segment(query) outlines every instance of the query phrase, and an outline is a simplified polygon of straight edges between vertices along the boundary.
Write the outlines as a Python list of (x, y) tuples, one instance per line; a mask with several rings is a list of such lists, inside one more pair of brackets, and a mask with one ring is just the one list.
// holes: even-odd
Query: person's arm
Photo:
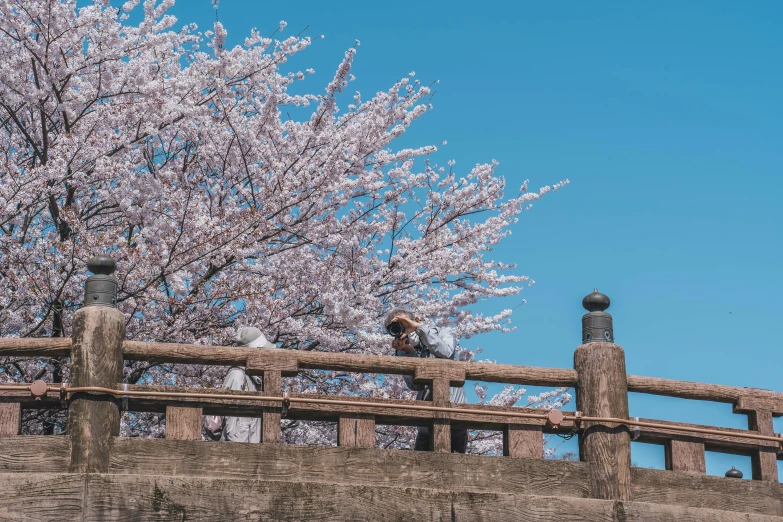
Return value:
[(421, 344), (428, 348), (431, 354), (439, 358), (445, 358), (449, 359), (455, 357), (456, 343), (456, 339), (452, 330), (448, 328), (439, 328), (435, 326), (422, 325), (417, 328), (416, 332), (419, 337)]

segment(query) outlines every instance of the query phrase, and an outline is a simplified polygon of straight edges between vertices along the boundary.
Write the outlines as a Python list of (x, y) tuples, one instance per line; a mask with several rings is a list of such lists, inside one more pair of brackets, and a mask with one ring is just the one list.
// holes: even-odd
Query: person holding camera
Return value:
[[(452, 330), (448, 328), (422, 324), (421, 319), (408, 310), (401, 308), (395, 308), (387, 314), (384, 325), (388, 333), (394, 337), (392, 344), (396, 356), (430, 358), (455, 359), (457, 348), (457, 340)], [(468, 438), (467, 429), (461, 428), (451, 428), (451, 444), (452, 452), (466, 453)], [(404, 380), (409, 389), (417, 391), (416, 400), (432, 400), (432, 388), (427, 385), (415, 384), (411, 376), (405, 375)], [(419, 451), (431, 451), (430, 427), (418, 427), (414, 450)], [(450, 387), (450, 402), (455, 403), (467, 403), (463, 387)]]

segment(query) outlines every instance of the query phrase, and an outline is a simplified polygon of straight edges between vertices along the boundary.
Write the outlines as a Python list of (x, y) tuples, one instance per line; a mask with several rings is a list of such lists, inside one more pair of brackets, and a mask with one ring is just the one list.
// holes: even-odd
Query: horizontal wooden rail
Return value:
[[(191, 402), (190, 407), (234, 405), (238, 402), (275, 403), (291, 402), (292, 407), (336, 415), (343, 413), (353, 413), (385, 416), (404, 419), (433, 418), (436, 413), (439, 418), (453, 418), (457, 422), (493, 424), (502, 423), (532, 423), (543, 426), (549, 419), (548, 413), (532, 409), (514, 408), (501, 408), (485, 405), (451, 404), (447, 406), (435, 406), (428, 402), (352, 397), (339, 397), (310, 394), (299, 394), (284, 397), (245, 392), (240, 393), (223, 390), (208, 390), (193, 388), (134, 386), (124, 390), (100, 387), (70, 387), (65, 384), (47, 384), (39, 381), (30, 385), (0, 385), (0, 392), (7, 391), (43, 394), (50, 392), (62, 394), (83, 393), (98, 393), (131, 398), (141, 401), (169, 404), (175, 401)], [(783, 443), (781, 435), (763, 435), (758, 432), (646, 419), (636, 420), (608, 417), (584, 416), (579, 412), (563, 416), (553, 427), (579, 428), (582, 422), (611, 423), (644, 428), (648, 438), (672, 439), (682, 434), (696, 434), (700, 442), (718, 444), (737, 439), (760, 441), (765, 446), (776, 445), (779, 449)]]
[(72, 343), (71, 338), (0, 338), (0, 356), (39, 357), (69, 357)]
[[(125, 359), (190, 364), (251, 366), (247, 373), (259, 373), (252, 368), (253, 362), (262, 364), (268, 354), (270, 360), (284, 358), (299, 369), (319, 369), (363, 373), (408, 374), (413, 375), (417, 369), (429, 365), (439, 368), (445, 363), (454, 365), (465, 372), (465, 378), (478, 381), (545, 386), (572, 387), (576, 385), (576, 371), (568, 369), (557, 369), (488, 363), (414, 359), (383, 356), (288, 350), (281, 350), (168, 343), (151, 343), (125, 340), (123, 346)], [(769, 411), (775, 416), (783, 416), (783, 393), (759, 389), (710, 384), (651, 377), (627, 375), (628, 391), (640, 393), (734, 404), (738, 414), (760, 409)], [(71, 338), (0, 338), (0, 356), (37, 357), (66, 357), (70, 355)]]
[[(577, 383), (575, 370), (519, 366), (493, 363), (448, 361), (433, 359), (419, 359), (379, 355), (342, 354), (338, 353), (255, 348), (222, 347), (195, 345), (126, 341), (123, 345), (125, 359), (190, 364), (239, 365), (248, 367), (248, 373), (257, 373), (258, 369), (252, 366), (267, 364), (295, 365), (299, 369), (317, 369), (363, 373), (400, 374), (412, 375), (418, 371), (432, 369), (437, 372), (446, 364), (464, 371), (466, 379), (490, 382), (509, 383), (543, 386), (572, 387)], [(289, 370), (288, 374), (295, 373)]]
[(627, 375), (628, 392), (634, 392), (696, 400), (730, 403), (734, 404), (743, 403), (742, 410), (761, 409), (771, 410), (775, 415), (783, 415), (783, 393), (754, 388), (745, 388), (674, 380), (661, 378)]

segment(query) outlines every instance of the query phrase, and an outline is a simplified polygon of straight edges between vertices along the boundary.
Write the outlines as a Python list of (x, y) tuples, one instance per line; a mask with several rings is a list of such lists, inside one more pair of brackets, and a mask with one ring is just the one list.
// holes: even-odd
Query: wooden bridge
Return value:
[[(772, 418), (783, 414), (783, 393), (627, 375), (622, 347), (610, 342), (587, 342), (576, 349), (573, 369), (554, 369), (497, 364), (296, 351), (125, 341), (123, 314), (110, 306), (88, 306), (75, 313), (72, 338), (0, 339), (0, 357), (70, 357), (70, 383), (3, 384), (0, 388), (0, 520), (177, 520), (337, 520), (640, 521), (783, 521), (783, 486), (778, 483), (777, 465), (783, 439), (773, 432)], [(281, 379), (305, 369), (408, 375), (433, 386), (433, 401), (423, 402), (305, 394), (286, 396), (281, 392)], [(121, 384), (123, 360), (246, 367), (248, 374), (263, 375), (262, 393)], [(470, 381), (576, 388), (577, 411), (563, 414), (525, 408), (449, 403), (448, 387)], [(628, 417), (628, 391), (733, 404), (735, 413), (748, 415), (748, 431)], [(262, 444), (202, 442), (202, 415), (261, 416)], [(280, 445), (282, 414), (287, 418), (338, 422), (338, 447)], [(432, 452), (375, 449), (375, 424), (432, 425)], [(450, 453), (450, 426), (503, 431), (504, 457), (490, 457)], [(20, 436), (22, 409), (68, 407), (67, 436)], [(127, 406), (128, 411), (165, 413), (165, 440), (119, 437), (120, 409)], [(705, 475), (705, 449), (751, 456), (752, 481)], [(580, 462), (544, 460), (542, 433), (577, 431)], [(630, 450), (631, 439), (665, 445), (667, 471), (631, 467)]]

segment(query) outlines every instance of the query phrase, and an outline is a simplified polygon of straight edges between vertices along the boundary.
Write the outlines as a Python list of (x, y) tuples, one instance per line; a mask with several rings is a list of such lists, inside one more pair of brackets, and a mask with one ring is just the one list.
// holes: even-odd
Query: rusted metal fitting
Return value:
[(547, 424), (555, 428), (558, 428), (564, 420), (564, 414), (559, 410), (553, 409), (548, 412), (547, 417)]
[(575, 411), (573, 416), (574, 418), (574, 423), (576, 428), (580, 428), (581, 426), (583, 414), (581, 411)]
[(284, 392), (283, 397), (282, 406), (281, 417), (286, 417), (289, 409), (290, 407), (290, 401), (288, 392)]
[(31, 395), (35, 397), (36, 400), (41, 400), (42, 397), (46, 396), (48, 389), (48, 384), (42, 380), (36, 380), (31, 384), (29, 388)]

